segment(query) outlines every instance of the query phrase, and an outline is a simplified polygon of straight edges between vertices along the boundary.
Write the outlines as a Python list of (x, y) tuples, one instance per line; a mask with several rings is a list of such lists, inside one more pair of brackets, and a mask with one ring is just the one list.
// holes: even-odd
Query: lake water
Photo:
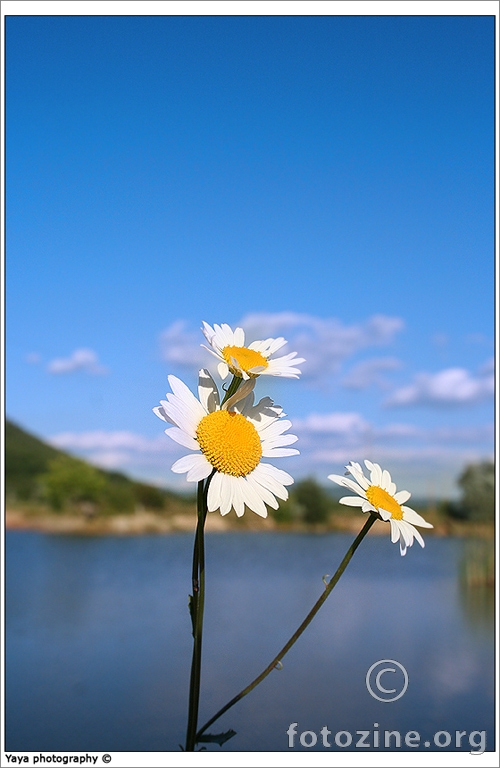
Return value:
[[(7, 751), (177, 751), (184, 741), (192, 641), (188, 605), (193, 536), (77, 537), (12, 531), (7, 533), (6, 744)], [(283, 665), (211, 727), (213, 733), (233, 728), (238, 734), (222, 747), (222, 751), (288, 751), (288, 727), (297, 722), (295, 749), (303, 749), (299, 734), (310, 730), (319, 736), (315, 749), (325, 750), (319, 734), (324, 725), (332, 732), (367, 730), (372, 749), (375, 730), (398, 730), (403, 737), (409, 731), (416, 731), (431, 744), (427, 751), (438, 751), (432, 738), (437, 731), (449, 731), (453, 741), (439, 751), (455, 749), (455, 731), (466, 731), (461, 750), (471, 750), (467, 740), (472, 731), (487, 731), (487, 750), (494, 749), (494, 623), (490, 593), (462, 587), (458, 574), (468, 543), (461, 539), (428, 537), (424, 551), (416, 544), (403, 559), (387, 536), (366, 538), (328, 601), (284, 660)], [(353, 538), (343, 534), (326, 535), (229, 533), (207, 535), (207, 587), (200, 725), (260, 673), (285, 643), (323, 590), (322, 575), (333, 573)], [(372, 664), (386, 658), (403, 664), (410, 680), (405, 694), (395, 702), (380, 702), (368, 693), (364, 677)], [(380, 680), (386, 688), (395, 677), (389, 671)]]

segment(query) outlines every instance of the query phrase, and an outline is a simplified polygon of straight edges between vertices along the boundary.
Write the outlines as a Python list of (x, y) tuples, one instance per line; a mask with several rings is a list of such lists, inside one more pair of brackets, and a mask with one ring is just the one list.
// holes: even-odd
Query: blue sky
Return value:
[(168, 390), (167, 374), (175, 373), (194, 389), (199, 366), (214, 368), (209, 354), (202, 349), (201, 321), (243, 326), (248, 340), (283, 335), (305, 361), (301, 380), (260, 378), (255, 391), (279, 401), (292, 421), (301, 454), (278, 463), (296, 477), (313, 474), (322, 482), (349, 461), (371, 458), (389, 469), (398, 485), (421, 495), (442, 497), (456, 492), (455, 480), (466, 463), (493, 457), (494, 252), (494, 16), (7, 16), (6, 17), (6, 244), (7, 416), (37, 435), (100, 465), (167, 486), (186, 489), (185, 481), (169, 472), (173, 461), (186, 452), (163, 434), (163, 425), (151, 411)]

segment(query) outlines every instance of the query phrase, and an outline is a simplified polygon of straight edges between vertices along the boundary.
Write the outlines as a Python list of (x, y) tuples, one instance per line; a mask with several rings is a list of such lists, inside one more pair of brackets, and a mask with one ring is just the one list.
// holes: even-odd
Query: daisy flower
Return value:
[(390, 522), (391, 530), (391, 542), (396, 543), (399, 539), (401, 555), (405, 555), (407, 547), (413, 546), (414, 537), (423, 548), (424, 541), (421, 535), (414, 526), (433, 528), (431, 524), (425, 521), (420, 515), (410, 508), (403, 504), (412, 496), (407, 490), (396, 492), (396, 486), (387, 470), (382, 470), (380, 466), (365, 459), (365, 466), (370, 472), (370, 482), (364, 475), (361, 467), (357, 462), (352, 462), (346, 468), (348, 473), (352, 475), (356, 482), (346, 477), (331, 474), (327, 477), (334, 482), (356, 492), (359, 496), (350, 496), (341, 498), (340, 503), (352, 506), (360, 506), (363, 512), (373, 511), (379, 514), (383, 521)]
[(168, 377), (172, 393), (166, 394), (167, 400), (153, 410), (157, 416), (174, 426), (165, 431), (172, 439), (196, 453), (186, 455), (173, 464), (172, 471), (176, 473), (187, 473), (186, 479), (191, 482), (201, 481), (213, 474), (209, 485), (207, 502), (209, 511), (220, 509), (222, 516), (234, 508), (238, 517), (243, 515), (245, 505), (262, 517), (267, 517), (266, 504), (275, 509), (280, 505), (275, 497), (285, 500), (289, 497), (285, 486), (293, 484), (293, 478), (286, 472), (260, 460), (264, 457), (282, 457), (300, 453), (297, 449), (286, 448), (298, 439), (295, 435), (284, 434), (291, 425), (290, 421), (282, 419), (284, 415), (282, 408), (266, 397), (254, 405), (253, 389), (256, 380), (248, 380), (242, 383), (236, 393), (221, 406), (217, 388), (208, 370), (201, 370), (199, 374), (198, 399), (182, 381), (172, 375)]
[(245, 335), (243, 329), (237, 328), (233, 331), (229, 325), (225, 324), (219, 325), (215, 324), (213, 328), (204, 321), (202, 331), (210, 346), (201, 345), (219, 360), (218, 371), (222, 379), (226, 379), (229, 373), (244, 379), (254, 378), (260, 375), (270, 375), (297, 378), (301, 371), (294, 366), (303, 362), (304, 359), (296, 357), (296, 352), (277, 358), (270, 357), (288, 342), (282, 337), (256, 341), (245, 347)]

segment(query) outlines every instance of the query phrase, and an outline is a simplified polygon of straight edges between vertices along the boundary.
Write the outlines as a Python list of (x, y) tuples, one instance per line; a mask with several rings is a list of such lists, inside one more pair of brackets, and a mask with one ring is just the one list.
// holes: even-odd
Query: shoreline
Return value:
[[(194, 533), (196, 525), (196, 512), (179, 512), (168, 516), (145, 510), (139, 510), (133, 513), (102, 516), (90, 518), (77, 514), (52, 513), (47, 511), (6, 508), (5, 516), (5, 530), (32, 531), (54, 534), (101, 536), (111, 535), (116, 536), (187, 533)], [(334, 514), (326, 524), (309, 525), (297, 522), (291, 523), (278, 522), (271, 515), (264, 519), (248, 513), (241, 518), (230, 515), (223, 517), (218, 513), (211, 513), (207, 516), (206, 533), (249, 532), (272, 532), (317, 534), (334, 533), (358, 533), (364, 517), (358, 514), (350, 515)], [(436, 519), (435, 515), (428, 515), (435, 528), (425, 530), (426, 535), (494, 538), (494, 525), (457, 521), (448, 519)], [(387, 535), (386, 524), (378, 520), (368, 535)]]

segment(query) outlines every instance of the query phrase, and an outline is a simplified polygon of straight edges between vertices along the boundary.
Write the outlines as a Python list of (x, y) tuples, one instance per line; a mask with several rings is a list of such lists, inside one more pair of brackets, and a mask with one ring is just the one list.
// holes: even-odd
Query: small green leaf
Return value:
[(227, 741), (231, 738), (236, 735), (236, 732), (231, 729), (224, 733), (214, 734), (204, 734), (200, 735), (197, 739), (197, 743), (217, 743), (220, 747)]

